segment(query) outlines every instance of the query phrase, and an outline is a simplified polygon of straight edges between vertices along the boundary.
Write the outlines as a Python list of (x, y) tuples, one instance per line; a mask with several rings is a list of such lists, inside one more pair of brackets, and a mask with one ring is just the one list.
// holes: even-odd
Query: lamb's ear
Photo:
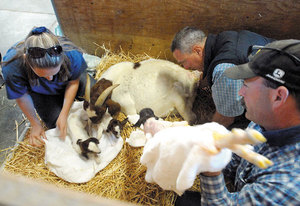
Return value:
[(86, 101), (90, 102), (90, 78), (88, 74), (87, 75), (86, 80), (86, 84), (84, 98)]
[(112, 90), (119, 86), (119, 84), (114, 84), (116, 85), (113, 85), (105, 89), (98, 98), (95, 104), (95, 106), (102, 106), (102, 105), (108, 96), (111, 94)]

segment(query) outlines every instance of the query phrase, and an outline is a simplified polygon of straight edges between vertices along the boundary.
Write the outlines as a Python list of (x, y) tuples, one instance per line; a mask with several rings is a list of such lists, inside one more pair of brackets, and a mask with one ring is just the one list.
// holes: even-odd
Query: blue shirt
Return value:
[[(65, 55), (69, 58), (70, 62), (70, 78), (66, 81), (58, 81), (58, 75), (54, 75), (52, 80), (50, 81), (45, 78), (41, 77), (38, 78), (38, 85), (32, 85), (28, 79), (28, 76), (25, 68), (21, 66), (21, 60), (16, 60), (3, 67), (2, 70), (3, 76), (6, 84), (6, 88), (7, 94), (8, 99), (16, 99), (22, 97), (25, 93), (33, 91), (34, 92), (47, 95), (53, 95), (64, 94), (67, 84), (71, 81), (79, 78), (80, 75), (84, 72), (87, 67), (86, 63), (81, 53), (76, 50), (70, 51), (65, 51)], [(16, 53), (16, 49), (12, 48), (8, 50), (2, 61), (7, 61), (13, 57)]]
[[(202, 205), (241, 205), (245, 206), (249, 205), (300, 205), (300, 126), (274, 131), (265, 131), (261, 133), (267, 138), (267, 142), (254, 147), (254, 151), (268, 158), (273, 161), (274, 165), (266, 169), (261, 169), (243, 159), (234, 154), (231, 163), (226, 167), (221, 175), (213, 177), (207, 177), (200, 174), (200, 180), (202, 195), (201, 199)], [(225, 185), (224, 176), (225, 176), (234, 182), (235, 192), (229, 193)]]
[(242, 97), (238, 95), (238, 93), (243, 84), (243, 80), (234, 80), (229, 78), (224, 75), (224, 71), (228, 68), (235, 66), (234, 64), (228, 63), (221, 63), (223, 64), (219, 64), (214, 68), (212, 80), (213, 84), (211, 88), (212, 90), (212, 95), (214, 103), (216, 107), (217, 112), (225, 116), (230, 117), (234, 117), (243, 114), (244, 110), (240, 102), (241, 98)]

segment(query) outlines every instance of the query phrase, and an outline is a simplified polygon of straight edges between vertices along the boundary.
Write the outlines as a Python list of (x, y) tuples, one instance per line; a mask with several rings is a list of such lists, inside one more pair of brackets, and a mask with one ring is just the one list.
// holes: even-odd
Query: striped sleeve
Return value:
[(235, 80), (228, 78), (224, 75), (224, 71), (228, 68), (235, 66), (234, 64), (224, 63), (223, 63), (216, 66), (213, 73), (213, 74), (212, 97), (216, 106), (216, 110), (221, 114), (225, 116), (232, 117), (238, 116), (242, 114), (244, 112), (244, 108), (242, 106), (240, 102), (242, 97), (238, 95), (238, 93), (243, 84), (243, 80)]

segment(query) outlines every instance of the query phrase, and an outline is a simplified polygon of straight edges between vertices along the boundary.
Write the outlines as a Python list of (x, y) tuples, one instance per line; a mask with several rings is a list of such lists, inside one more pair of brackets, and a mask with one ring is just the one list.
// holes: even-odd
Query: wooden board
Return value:
[(81, 206), (135, 206), (136, 204), (127, 203), (116, 200), (112, 200), (105, 198), (93, 196), (88, 194), (67, 189), (60, 188), (56, 187), (56, 186), (26, 178), (4, 173), (0, 173), (0, 205), (3, 206), (13, 205), (16, 206), (60, 206), (72, 205)]
[[(129, 51), (134, 54), (146, 53), (152, 56), (173, 60), (170, 50), (170, 45), (175, 33), (185, 26), (197, 26), (207, 33), (217, 33), (226, 30), (236, 30), (247, 29), (272, 38), (280, 39), (293, 38), (300, 39), (300, 1), (298, 0), (187, 0), (99, 0), (52, 0), (59, 21), (64, 34), (77, 44), (82, 47), (90, 54), (94, 54), (99, 45), (105, 45), (113, 51), (118, 51), (121, 46), (124, 51)], [(100, 56), (102, 52), (97, 52), (96, 55)]]

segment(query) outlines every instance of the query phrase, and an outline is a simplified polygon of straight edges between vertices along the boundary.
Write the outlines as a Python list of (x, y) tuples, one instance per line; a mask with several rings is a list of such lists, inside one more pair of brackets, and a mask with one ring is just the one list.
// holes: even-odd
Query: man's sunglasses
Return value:
[(38, 47), (29, 47), (27, 50), (28, 55), (31, 55), (29, 56), (35, 59), (36, 58), (40, 58), (44, 57), (47, 52), (51, 57), (55, 56), (59, 56), (62, 52), (62, 47), (60, 45), (56, 45), (56, 46), (51, 47), (47, 49), (42, 48)]
[[(249, 55), (251, 59), (251, 56), (257, 53), (261, 50), (265, 49), (269, 50), (276, 51), (281, 54), (285, 55), (289, 57), (298, 65), (299, 64), (300, 66), (300, 58), (299, 58), (296, 56), (281, 49), (279, 49), (267, 47), (257, 45), (253, 45), (248, 48), (248, 57)], [(299, 42), (292, 44), (288, 46), (288, 47), (299, 44)], [(255, 53), (253, 52), (256, 51)]]

